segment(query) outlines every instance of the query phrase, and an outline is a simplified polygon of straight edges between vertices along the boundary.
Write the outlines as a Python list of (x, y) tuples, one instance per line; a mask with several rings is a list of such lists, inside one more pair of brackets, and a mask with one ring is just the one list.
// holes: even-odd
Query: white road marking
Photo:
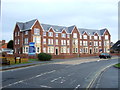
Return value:
[(53, 82), (63, 77), (59, 77), (57, 78), (56, 78), (50, 81)]
[(4, 88), (17, 84), (21, 83), (28, 80), (34, 79), (41, 76), (55, 72), (57, 70), (53, 70), (48, 72), (42, 73), (39, 75), (37, 75), (27, 79), (18, 81), (14, 83), (12, 83), (2, 87), (3, 88)]
[(77, 88), (76, 86), (74, 90), (77, 90), (80, 86), (81, 85), (77, 85)]
[(42, 85), (40, 85), (40, 87), (47, 88), (51, 88), (53, 87)]

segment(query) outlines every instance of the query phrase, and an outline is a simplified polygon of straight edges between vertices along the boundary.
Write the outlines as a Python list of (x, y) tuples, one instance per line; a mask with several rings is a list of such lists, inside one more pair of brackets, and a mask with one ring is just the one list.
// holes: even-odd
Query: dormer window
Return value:
[(40, 30), (38, 28), (34, 28), (34, 35), (40, 35)]
[(70, 36), (71, 35), (67, 34), (67, 38), (70, 38)]

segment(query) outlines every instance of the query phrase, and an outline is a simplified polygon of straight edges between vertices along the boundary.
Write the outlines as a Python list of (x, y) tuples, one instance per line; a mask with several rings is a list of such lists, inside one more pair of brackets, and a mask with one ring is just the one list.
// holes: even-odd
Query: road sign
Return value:
[(30, 42), (29, 45), (29, 55), (35, 55), (36, 54), (35, 45), (34, 47), (35, 43), (34, 42)]

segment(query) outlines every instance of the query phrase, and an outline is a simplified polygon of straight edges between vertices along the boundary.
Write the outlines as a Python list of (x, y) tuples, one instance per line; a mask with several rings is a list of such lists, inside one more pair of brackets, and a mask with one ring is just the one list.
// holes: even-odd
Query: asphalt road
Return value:
[[(5, 88), (72, 88), (75, 90), (76, 90), (79, 88), (84, 88), (95, 87), (93, 86), (97, 83), (95, 81), (93, 80), (97, 80), (99, 76), (100, 73), (104, 71), (107, 67), (113, 64), (118, 63), (118, 59), (111, 59), (107, 60), (103, 60), (91, 62), (82, 63), (80, 64), (79, 60), (76, 60), (75, 63), (71, 62), (57, 63), (35, 66), (22, 69), (17, 69), (13, 70), (5, 71), (2, 72), (2, 87)], [(118, 84), (114, 87), (118, 88)], [(101, 85), (102, 88), (105, 88), (103, 84), (103, 86)], [(93, 84), (94, 82), (95, 82), (95, 84)], [(104, 82), (103, 82), (101, 83), (106, 83)]]

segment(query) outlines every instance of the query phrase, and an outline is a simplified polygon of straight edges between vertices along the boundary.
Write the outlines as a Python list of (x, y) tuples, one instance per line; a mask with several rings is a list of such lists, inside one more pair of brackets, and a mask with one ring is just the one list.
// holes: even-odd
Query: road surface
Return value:
[[(112, 65), (118, 63), (118, 59), (108, 59), (104, 60), (99, 60), (91, 62), (82, 63), (81, 64), (79, 60), (73, 61), (70, 60), (70, 63), (69, 61), (65, 62), (59, 62), (35, 66), (20, 69), (16, 69), (4, 71), (2, 73), (3, 77), (2, 78), (2, 88), (72, 88), (75, 90), (76, 90), (79, 88), (91, 88), (95, 87), (99, 77), (100, 77), (101, 72), (105, 71), (107, 67), (108, 68)], [(117, 86), (113, 87), (114, 88), (118, 88), (118, 84), (114, 84)], [(105, 88), (104, 85), (100, 85), (103, 87), (98, 86), (101, 88)], [(97, 57), (96, 59), (98, 59)], [(117, 75), (116, 73), (115, 75)], [(103, 81), (102, 83), (104, 83)]]

